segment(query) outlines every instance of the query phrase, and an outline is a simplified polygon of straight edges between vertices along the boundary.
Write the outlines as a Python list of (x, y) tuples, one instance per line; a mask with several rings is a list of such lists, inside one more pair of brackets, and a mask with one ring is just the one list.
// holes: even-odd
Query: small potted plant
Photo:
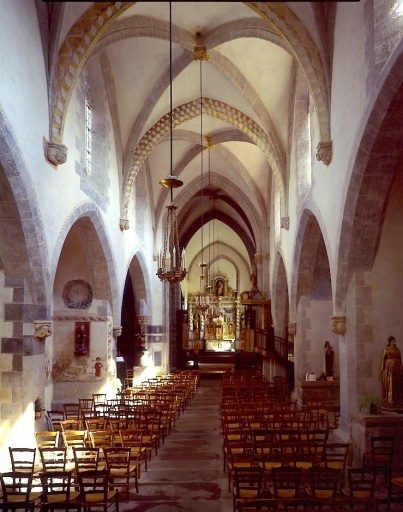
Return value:
[(381, 400), (377, 394), (373, 391), (363, 396), (360, 402), (360, 413), (363, 409), (367, 411), (368, 411), (369, 414), (378, 414), (381, 403)]

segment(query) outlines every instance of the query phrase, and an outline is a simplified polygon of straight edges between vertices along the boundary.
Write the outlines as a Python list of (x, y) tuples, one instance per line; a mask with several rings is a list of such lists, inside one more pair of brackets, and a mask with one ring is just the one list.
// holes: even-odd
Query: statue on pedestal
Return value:
[(399, 407), (403, 405), (402, 395), (403, 375), (403, 369), (401, 359), (401, 353), (399, 349), (396, 345), (396, 339), (391, 335), (388, 339), (388, 343), (383, 352), (380, 371), (382, 386), (382, 396), (383, 406), (388, 408)]

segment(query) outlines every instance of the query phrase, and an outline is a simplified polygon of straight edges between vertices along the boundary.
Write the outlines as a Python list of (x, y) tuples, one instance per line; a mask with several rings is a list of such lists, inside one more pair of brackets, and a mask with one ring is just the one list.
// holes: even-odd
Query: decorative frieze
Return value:
[(55, 321), (62, 321), (83, 322), (89, 321), (94, 322), (105, 322), (109, 319), (108, 318), (107, 316), (90, 316), (92, 315), (84, 316), (69, 316), (65, 315), (61, 316), (62, 315), (58, 316), (54, 316), (53, 319)]

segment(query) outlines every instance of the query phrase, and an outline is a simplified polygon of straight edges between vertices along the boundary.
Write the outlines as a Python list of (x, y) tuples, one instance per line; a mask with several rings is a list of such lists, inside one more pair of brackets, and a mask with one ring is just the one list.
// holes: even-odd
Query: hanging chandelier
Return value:
[(205, 270), (207, 265), (204, 260), (204, 200), (203, 177), (203, 154), (204, 150), (203, 131), (203, 98), (202, 75), (202, 60), (208, 60), (208, 53), (204, 45), (201, 34), (198, 32), (196, 35), (196, 44), (193, 53), (193, 60), (199, 60), (200, 76), (200, 154), (201, 158), (200, 177), (201, 203), (201, 261), (197, 264), (201, 270), (200, 281), (200, 289), (199, 293), (195, 298), (195, 306), (197, 310), (203, 313), (209, 308), (209, 294), (207, 290)]
[(177, 208), (173, 202), (173, 189), (183, 186), (183, 182), (173, 175), (173, 128), (172, 73), (172, 23), (171, 2), (169, 2), (169, 24), (170, 46), (170, 124), (170, 173), (168, 177), (159, 181), (159, 184), (170, 189), (170, 196), (171, 204), (166, 208), (168, 209), (162, 250), (158, 256), (158, 267), (156, 275), (163, 282), (168, 282), (170, 287), (170, 293), (174, 292), (176, 283), (181, 282), (187, 274), (186, 270), (185, 249), (180, 250), (179, 244), (178, 225), (176, 212)]

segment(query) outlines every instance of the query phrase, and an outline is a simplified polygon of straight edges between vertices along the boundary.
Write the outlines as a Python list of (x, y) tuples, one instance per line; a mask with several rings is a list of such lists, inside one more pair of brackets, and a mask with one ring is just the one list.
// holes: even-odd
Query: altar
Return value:
[(211, 339), (207, 339), (205, 342), (205, 350), (207, 351), (222, 352), (234, 352), (235, 350), (235, 338), (231, 339), (221, 340)]

